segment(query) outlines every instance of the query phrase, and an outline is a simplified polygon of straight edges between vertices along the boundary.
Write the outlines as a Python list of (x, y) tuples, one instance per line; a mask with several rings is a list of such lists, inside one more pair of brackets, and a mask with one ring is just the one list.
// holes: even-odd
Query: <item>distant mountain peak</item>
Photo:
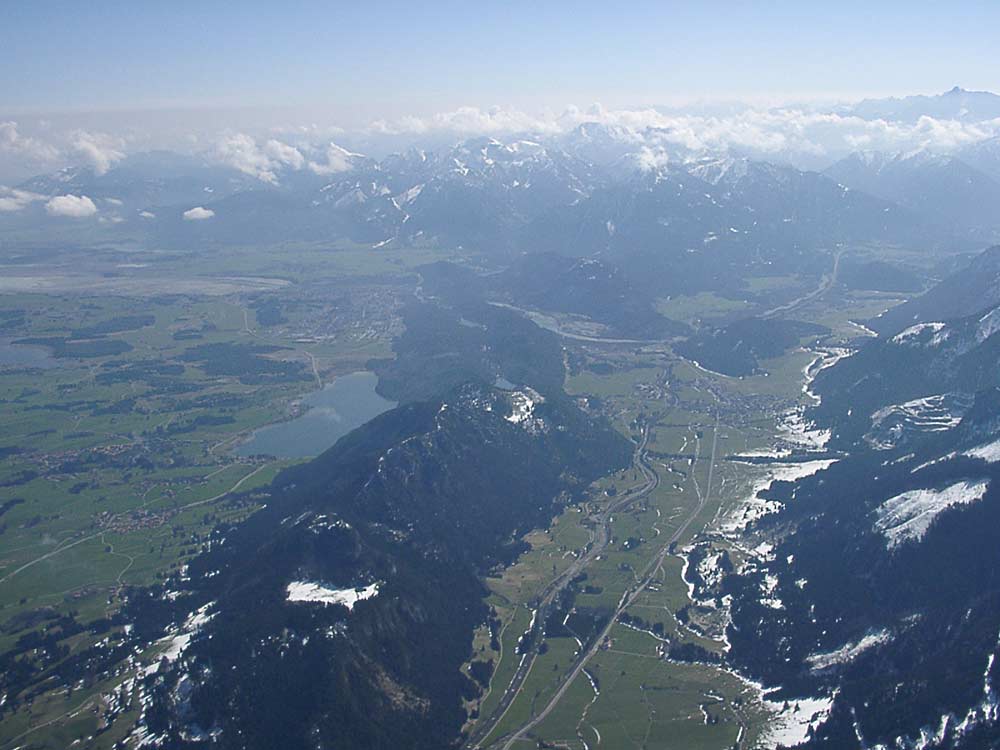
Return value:
[(988, 91), (971, 91), (956, 85), (949, 90), (937, 95), (919, 95), (873, 99), (866, 99), (846, 109), (846, 113), (868, 119), (882, 119), (890, 121), (915, 122), (924, 117), (971, 122), (990, 120), (1000, 117), (1000, 96)]

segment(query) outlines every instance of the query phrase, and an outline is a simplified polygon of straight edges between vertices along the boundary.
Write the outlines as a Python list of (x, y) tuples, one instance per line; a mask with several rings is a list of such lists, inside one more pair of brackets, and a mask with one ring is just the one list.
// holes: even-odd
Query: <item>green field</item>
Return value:
[[(761, 364), (767, 374), (735, 379), (704, 371), (658, 347), (596, 347), (567, 341), (567, 346), (581, 347), (580, 358), (610, 363), (601, 374), (584, 369), (566, 379), (569, 393), (600, 397), (604, 410), (623, 433), (631, 435), (635, 418), (641, 414), (650, 424), (649, 461), (662, 480), (656, 491), (614, 517), (612, 544), (585, 572), (594, 592), (575, 595), (575, 608), (611, 611), (664, 548), (664, 543), (693, 512), (707, 484), (713, 437), (717, 452), (709, 497), (678, 540), (678, 550), (696, 539), (728, 552), (737, 563), (746, 553), (712, 531), (714, 521), (745, 498), (759, 470), (745, 464), (724, 461), (726, 456), (773, 446), (781, 413), (808, 400), (802, 389), (805, 368), (816, 354), (799, 348)], [(644, 627), (614, 624), (608, 642), (586, 663), (586, 670), (600, 686), (598, 695), (582, 671), (543, 720), (514, 743), (512, 747), (719, 748), (752, 747), (768, 719), (757, 690), (720, 666), (664, 658), (669, 648), (692, 643), (709, 653), (724, 654), (725, 643), (678, 620), (677, 613), (691, 603), (679, 556), (667, 554), (652, 581), (625, 613)], [(586, 515), (570, 507), (547, 532), (528, 536), (533, 548), (490, 585), (499, 608), (515, 619), (503, 632), (503, 647), (488, 696), (480, 707), (480, 716), (489, 716), (517, 666), (516, 643), (531, 617), (526, 604), (560, 568), (559, 556), (584, 544), (590, 535), (579, 524)], [(580, 648), (574, 639), (555, 635), (546, 639), (548, 650), (537, 657), (517, 697), (481, 747), (503, 748), (511, 734), (543, 710), (562, 683)], [(837, 346), (861, 332), (847, 321), (864, 317), (885, 301), (883, 296), (832, 292), (795, 310), (795, 318), (821, 323), (832, 328), (823, 345)], [(611, 485), (620, 490), (642, 479), (632, 469), (594, 485), (586, 509), (609, 501), (604, 492)], [(722, 311), (714, 298), (696, 315), (709, 317)], [(761, 279), (761, 290), (778, 285), (778, 280)]]
[[(101, 641), (129, 589), (162, 580), (204, 549), (213, 528), (242, 521), (267, 501), (268, 484), (289, 461), (263, 457), (239, 458), (231, 450), (257, 428), (298, 414), (298, 399), (339, 375), (363, 369), (370, 359), (391, 356), (391, 341), (398, 331), (395, 312), (400, 296), (412, 294), (413, 267), (455, 254), (418, 248), (377, 254), (367, 247), (311, 245), (179, 255), (112, 247), (94, 251), (79, 265), (74, 250), (66, 250), (51, 273), (47, 292), (8, 291), (0, 280), (0, 401), (4, 420), (0, 452), (0, 654), (54, 675), (61, 661), (42, 661), (30, 647), (33, 638), (57, 636), (68, 621), (74, 631), (58, 640), (65, 659)], [(88, 680), (70, 689), (41, 690), (0, 724), (0, 748), (15, 747), (27, 737), (57, 749), (100, 728), (101, 698), (129, 675), (124, 671), (108, 681)], [(107, 747), (120, 738), (114, 730), (101, 734), (96, 746)], [(11, 341), (32, 342), (27, 350)], [(78, 265), (95, 271), (80, 274)]]
[[(43, 341), (44, 362), (27, 369), (0, 360), (0, 392), (4, 421), (0, 460), (0, 650), (30, 662), (36, 657), (28, 645), (62, 616), (85, 627), (59, 641), (69, 656), (108, 636), (86, 627), (115, 616), (128, 589), (159, 581), (204, 549), (213, 528), (245, 519), (267, 500), (267, 485), (289, 461), (235, 457), (231, 449), (258, 427), (296, 415), (300, 398), (340, 374), (362, 369), (370, 359), (391, 356), (391, 342), (401, 332), (397, 308), (414, 293), (414, 267), (457, 254), (421, 248), (384, 252), (342, 243), (181, 254), (104, 247), (87, 260), (105, 273), (73, 277), (74, 250), (66, 250), (65, 270), (52, 273), (57, 290), (0, 293), (0, 347), (13, 340)], [(720, 667), (663, 658), (670, 646), (692, 644), (718, 655), (725, 644), (680, 622), (676, 614), (690, 604), (679, 555), (662, 553), (679, 527), (678, 549), (695, 539), (726, 547), (710, 533), (713, 520), (740, 502), (753, 481), (753, 469), (724, 461), (725, 456), (773, 444), (779, 414), (802, 401), (802, 372), (816, 355), (800, 349), (761, 364), (768, 374), (739, 379), (711, 374), (679, 358), (665, 345), (607, 345), (565, 340), (581, 365), (567, 371), (566, 389), (573, 396), (590, 396), (621, 433), (636, 439), (639, 421), (649, 426), (648, 461), (661, 480), (658, 489), (613, 516), (609, 547), (586, 569), (586, 587), (576, 594), (574, 607), (609, 614), (649, 569), (656, 575), (625, 613), (644, 627), (613, 625), (609, 641), (585, 666), (601, 691), (581, 672), (549, 714), (516, 746), (535, 747), (539, 740), (561, 746), (724, 748), (753, 741), (766, 718), (748, 686)], [(527, 535), (530, 551), (487, 583), (499, 626), (497, 651), (484, 625), (472, 641), (471, 660), (494, 662), (489, 691), (467, 705), (472, 720), (492, 714), (518, 666), (517, 642), (532, 618), (531, 602), (552, 579), (571, 565), (593, 538), (586, 518), (644, 478), (633, 468), (595, 482), (585, 502), (565, 507), (550, 526)], [(104, 680), (40, 691), (0, 725), (0, 750), (38, 738), (42, 747), (58, 748), (101, 727), (101, 700), (130, 674), (126, 671)], [(581, 648), (573, 637), (553, 636), (485, 747), (524, 724), (551, 701)], [(794, 317), (830, 326), (830, 345), (860, 334), (848, 321), (870, 316), (892, 303), (885, 295), (836, 292), (796, 309)], [(718, 318), (745, 309), (747, 303), (711, 294), (665, 301), (660, 312), (688, 322)], [(747, 282), (750, 294), (800, 291), (798, 279), (764, 278)], [(114, 726), (93, 744), (110, 748), (122, 736)], [(717, 449), (711, 489), (707, 486), (713, 443)], [(138, 270), (115, 271), (125, 261)]]

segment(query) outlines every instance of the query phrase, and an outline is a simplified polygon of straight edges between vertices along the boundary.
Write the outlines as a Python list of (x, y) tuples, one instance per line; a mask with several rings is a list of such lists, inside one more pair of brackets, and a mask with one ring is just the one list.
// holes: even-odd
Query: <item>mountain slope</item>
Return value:
[(277, 482), (267, 507), (242, 527), (227, 532), (225, 543), (191, 565), (190, 584), (181, 584), (186, 608), (203, 616), (200, 630), (180, 656), (146, 679), (151, 703), (143, 718), (144, 731), (163, 747), (193, 746), (209, 738), (218, 747), (440, 748), (454, 745), (465, 717), (460, 701), (479, 689), (459, 669), (468, 656), (473, 629), (488, 619), (479, 576), (517, 553), (519, 535), (549, 519), (560, 502), (600, 474), (628, 463), (628, 443), (607, 427), (592, 423), (573, 407), (526, 389), (510, 392), (465, 384), (441, 400), (405, 405), (374, 419), (312, 463), (286, 472)]
[(948, 156), (936, 156), (923, 152), (912, 154), (869, 153), (852, 154), (825, 170), (825, 175), (848, 187), (897, 203), (910, 209), (917, 215), (932, 218), (938, 223), (961, 230), (980, 228), (996, 228), (1000, 223), (997, 212), (1000, 201), (1000, 182), (960, 159)]
[(933, 287), (924, 294), (895, 307), (868, 321), (867, 325), (881, 335), (893, 335), (913, 325), (935, 322), (972, 315), (1000, 304), (1000, 245), (987, 249), (965, 268), (956, 272)]
[(936, 313), (962, 306), (980, 309), (975, 315), (914, 325), (890, 337), (877, 339), (818, 373), (810, 389), (821, 401), (805, 415), (815, 428), (832, 431), (831, 447), (842, 451), (827, 469), (795, 482), (776, 482), (764, 495), (775, 511), (750, 523), (748, 545), (768, 544), (720, 585), (717, 596), (731, 596), (730, 657), (733, 664), (775, 690), (770, 699), (816, 707), (804, 746), (833, 749), (883, 747), (972, 749), (1000, 743), (995, 658), (1000, 650), (1000, 553), (995, 542), (1000, 507), (1000, 306), (981, 310), (994, 291), (987, 285), (959, 305), (952, 295), (939, 292), (941, 305), (923, 307)]

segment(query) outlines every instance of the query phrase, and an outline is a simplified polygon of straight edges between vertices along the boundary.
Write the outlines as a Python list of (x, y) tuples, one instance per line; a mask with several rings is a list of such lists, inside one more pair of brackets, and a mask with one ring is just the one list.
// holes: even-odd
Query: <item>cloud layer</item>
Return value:
[[(329, 141), (331, 137), (379, 156), (414, 145), (431, 148), (464, 138), (485, 135), (503, 137), (523, 134), (542, 139), (559, 139), (585, 124), (596, 123), (605, 129), (603, 136), (626, 148), (640, 166), (653, 167), (678, 154), (723, 152), (791, 163), (805, 168), (822, 168), (853, 151), (909, 152), (924, 149), (944, 153), (1000, 134), (1000, 119), (973, 121), (959, 112), (951, 120), (924, 116), (904, 121), (859, 116), (850, 108), (821, 109), (808, 106), (760, 107), (738, 106), (708, 110), (666, 110), (654, 108), (610, 109), (597, 105), (531, 113), (508, 107), (479, 108), (469, 106), (421, 117), (409, 116), (373, 122), (361, 130), (346, 132), (334, 126), (284, 126), (258, 136), (239, 131), (190, 133), (190, 148), (217, 164), (228, 166), (265, 183), (276, 186), (295, 172), (327, 176), (350, 170), (360, 156)], [(0, 166), (21, 163), (21, 174), (48, 171), (64, 165), (87, 165), (99, 176), (113, 168), (133, 148), (157, 148), (154, 138), (135, 130), (123, 136), (83, 129), (56, 130), (49, 124), (37, 121), (31, 129), (13, 120), (0, 122)], [(8, 195), (4, 206), (13, 205)]]
[(393, 121), (377, 121), (369, 127), (373, 134), (423, 136), (435, 133), (453, 133), (459, 136), (529, 133), (553, 136), (565, 134), (586, 123), (595, 123), (611, 129), (618, 138), (645, 148), (643, 161), (659, 159), (656, 149), (681, 148), (696, 152), (736, 151), (764, 157), (782, 156), (791, 160), (811, 160), (833, 159), (853, 151), (874, 150), (895, 152), (922, 149), (948, 151), (1000, 134), (1000, 119), (977, 122), (936, 119), (925, 115), (912, 123), (863, 118), (855, 115), (809, 110), (801, 108), (745, 109), (727, 115), (710, 115), (664, 112), (653, 108), (620, 110), (611, 110), (595, 105), (585, 109), (571, 107), (558, 114), (546, 113), (535, 117), (516, 110), (497, 108), (483, 110), (469, 106), (423, 118), (406, 117)]

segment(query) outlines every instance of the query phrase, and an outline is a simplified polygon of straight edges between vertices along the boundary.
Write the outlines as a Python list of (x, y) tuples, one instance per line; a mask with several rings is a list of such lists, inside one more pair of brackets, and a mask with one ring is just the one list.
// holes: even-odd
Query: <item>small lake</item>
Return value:
[(359, 372), (337, 378), (321, 390), (308, 394), (301, 403), (307, 411), (295, 419), (262, 428), (254, 432), (252, 438), (235, 449), (238, 455), (266, 454), (282, 458), (304, 458), (318, 455), (333, 445), (341, 437), (397, 404), (376, 394), (377, 376), (369, 372)]
[(64, 364), (52, 356), (48, 348), (40, 346), (15, 344), (10, 340), (0, 338), (0, 369), (52, 368)]

